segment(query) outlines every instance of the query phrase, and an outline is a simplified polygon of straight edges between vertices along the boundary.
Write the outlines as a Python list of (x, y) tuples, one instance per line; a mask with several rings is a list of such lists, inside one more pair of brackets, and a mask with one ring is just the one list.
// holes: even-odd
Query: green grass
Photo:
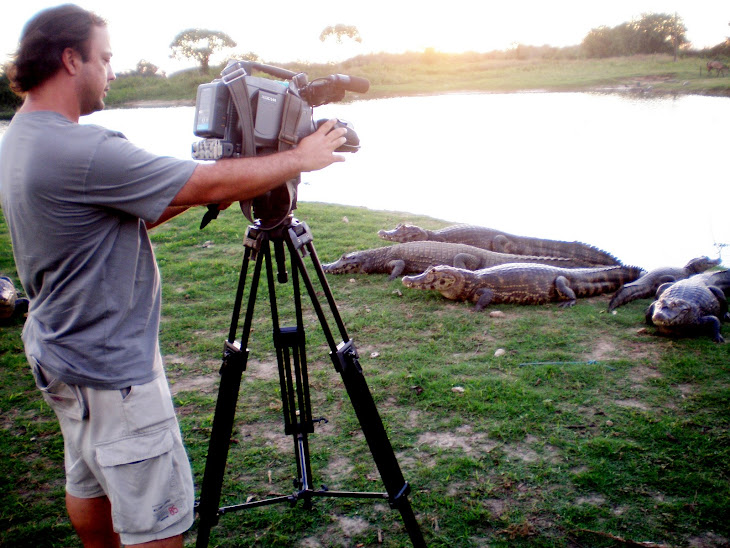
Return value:
[[(471, 304), (450, 302), (433, 293), (410, 290), (382, 275), (329, 275), (329, 280), (349, 335), (356, 341), (366, 378), (407, 481), (413, 486), (410, 499), (429, 546), (615, 546), (644, 540), (674, 546), (723, 546), (730, 542), (730, 345), (713, 344), (709, 338), (664, 339), (643, 325), (644, 299), (607, 313), (608, 296), (580, 300), (573, 309), (545, 306), (500, 306), (504, 318), (476, 312)], [(222, 345), (227, 335), (248, 222), (234, 206), (202, 231), (197, 229), (203, 210), (187, 213), (152, 232), (163, 279), (162, 347), (198, 489), (201, 483), (215, 403)], [(0, 328), (2, 428), (0, 432), (1, 476), (0, 546), (78, 546), (63, 509), (63, 444), (52, 414), (36, 392), (22, 352), (19, 322)], [(223, 504), (293, 492), (291, 480), (296, 473), (291, 438), (284, 435), (267, 296), (262, 290), (257, 300), (248, 371), (244, 375), (223, 493)], [(313, 509), (275, 505), (224, 515), (213, 531), (212, 546), (403, 546), (409, 543), (398, 512), (372, 500), (316, 499)], [(339, 376), (333, 369), (319, 324), (304, 297), (313, 416), (328, 418), (309, 438), (315, 484), (341, 490), (382, 491), (382, 484)], [(441, 221), (405, 214), (302, 202), (296, 214), (312, 227), (319, 260), (330, 263), (347, 250), (385, 245), (376, 232), (405, 220), (433, 229), (444, 225)], [(0, 271), (15, 276), (6, 227), (0, 223)], [(278, 284), (284, 325), (289, 325), (291, 289)], [(186, 545), (194, 545), (197, 524), (186, 536)]]
[[(660, 94), (681, 94), (730, 95), (730, 77), (708, 76), (705, 66), (707, 59), (698, 54), (681, 56), (676, 62), (669, 55), (643, 55), (602, 59), (585, 59), (566, 54), (557, 58), (539, 57), (520, 59), (502, 52), (451, 54), (427, 51), (420, 53), (388, 54), (384, 53), (360, 56), (335, 64), (313, 64), (287, 63), (279, 65), (294, 72), (306, 72), (310, 80), (339, 72), (369, 79), (371, 89), (365, 94), (349, 94), (348, 99), (374, 99), (384, 97), (462, 92), (568, 91), (625, 91)], [(144, 103), (169, 104), (194, 104), (198, 85), (218, 77), (221, 67), (212, 67), (209, 75), (202, 75), (194, 69), (163, 77), (148, 77), (122, 74), (112, 85), (105, 102), (111, 109)], [(0, 105), (0, 119), (12, 118), (12, 107)]]

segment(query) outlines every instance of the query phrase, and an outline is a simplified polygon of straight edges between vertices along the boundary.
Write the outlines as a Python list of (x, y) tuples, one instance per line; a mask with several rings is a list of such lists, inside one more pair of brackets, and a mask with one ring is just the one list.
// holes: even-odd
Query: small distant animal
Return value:
[(657, 327), (659, 334), (671, 336), (691, 335), (704, 332), (708, 333), (714, 342), (721, 343), (725, 341), (720, 332), (721, 322), (729, 320), (726, 294), (730, 292), (730, 270), (701, 273), (673, 283), (662, 284), (657, 291), (657, 299), (648, 308), (645, 315), (646, 323)]
[(715, 70), (718, 76), (723, 75), (723, 77), (730, 67), (719, 61), (709, 61), (706, 66), (707, 66), (707, 71), (711, 76), (712, 70)]

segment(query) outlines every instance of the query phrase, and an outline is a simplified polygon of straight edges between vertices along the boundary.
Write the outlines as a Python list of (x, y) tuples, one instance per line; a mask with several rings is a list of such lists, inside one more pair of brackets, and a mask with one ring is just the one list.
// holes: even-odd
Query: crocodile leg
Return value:
[(390, 262), (389, 261), (388, 266), (393, 267), (389, 276), (389, 281), (393, 280), (397, 277), (403, 274), (405, 269), (406, 265), (405, 261), (401, 260), (394, 260)]
[(476, 310), (479, 311), (483, 309), (490, 304), (494, 296), (493, 290), (486, 288), (482, 288), (477, 291), (476, 294), (478, 297), (476, 304)]
[(577, 298), (575, 292), (570, 288), (568, 280), (563, 276), (558, 276), (555, 281), (555, 285), (558, 296), (564, 300), (558, 306), (565, 308), (573, 307), (576, 303)]
[(652, 304), (648, 306), (645, 312), (645, 323), (648, 325), (654, 325), (652, 317), (654, 312), (655, 302), (652, 303)]
[(706, 327), (710, 331), (710, 335), (713, 341), (717, 343), (724, 343), (725, 341), (720, 332), (721, 324), (717, 317), (710, 315), (704, 316), (698, 320), (697, 324), (702, 327)]
[(479, 259), (475, 256), (467, 253), (459, 253), (454, 257), (452, 266), (468, 270), (476, 270), (480, 267), (480, 263)]
[(727, 300), (723, 291), (718, 288), (714, 286), (709, 286), (708, 290), (709, 289), (717, 299), (720, 305), (720, 312), (718, 316), (721, 322), (726, 320), (728, 312), (728, 305)]
[(514, 253), (514, 248), (510, 246), (510, 241), (505, 235), (499, 234), (493, 238), (492, 245), (492, 250), (503, 253)]

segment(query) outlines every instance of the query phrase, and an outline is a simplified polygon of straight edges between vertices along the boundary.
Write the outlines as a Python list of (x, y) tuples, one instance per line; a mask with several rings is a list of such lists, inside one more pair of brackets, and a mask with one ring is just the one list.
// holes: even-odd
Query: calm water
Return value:
[[(518, 94), (465, 94), (366, 101), (318, 107), (314, 117), (338, 116), (354, 123), (363, 147), (344, 162), (320, 172), (304, 174), (298, 199), (424, 214), (452, 222), (478, 224), (518, 234), (587, 242), (613, 253), (625, 263), (650, 268), (666, 265), (681, 266), (697, 255), (719, 256), (720, 244), (730, 244), (730, 221), (726, 212), (730, 194), (726, 120), (730, 119), (730, 99), (692, 96), (651, 100), (627, 96), (588, 94), (526, 93)], [(132, 141), (154, 152), (188, 159), (191, 143), (197, 140), (192, 133), (193, 107), (161, 109), (106, 110), (85, 118), (85, 123), (96, 123), (122, 131)]]

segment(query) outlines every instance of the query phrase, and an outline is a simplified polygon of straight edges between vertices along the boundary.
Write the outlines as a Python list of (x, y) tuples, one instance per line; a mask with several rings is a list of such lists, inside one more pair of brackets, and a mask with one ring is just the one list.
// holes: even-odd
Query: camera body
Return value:
[[(324, 120), (313, 121), (313, 107), (343, 99), (346, 90), (365, 92), (369, 86), (368, 80), (342, 75), (334, 75), (308, 82), (306, 74), (252, 62), (231, 61), (221, 73), (221, 78), (199, 86), (197, 91), (194, 127), (194, 134), (204, 139), (192, 145), (192, 157), (198, 160), (213, 160), (264, 155), (293, 148), (303, 138), (314, 132)], [(245, 215), (253, 222), (257, 222), (264, 228), (271, 228), (282, 223), (296, 206), (296, 189), (300, 178), (296, 178), (251, 202), (240, 203)], [(349, 123), (338, 119), (337, 126), (347, 128), (346, 143), (336, 150), (340, 152), (356, 152), (359, 148), (359, 138)], [(285, 80), (275, 80), (251, 75), (254, 69)]]
[[(240, 85), (246, 86), (247, 111), (242, 115), (251, 117), (252, 134), (253, 138), (247, 153), (244, 149), (244, 137), (242, 129), (241, 120), (228, 85), (222, 79), (200, 85), (197, 92), (194, 134), (205, 139), (193, 144), (193, 158), (201, 160), (216, 160), (221, 158), (259, 155), (278, 150), (285, 104), (291, 92), (288, 85), (279, 81), (253, 76), (244, 76)], [(316, 129), (312, 117), (305, 112), (306, 104), (300, 100), (300, 111), (294, 123), (293, 134), (298, 140), (312, 133)], [(293, 144), (294, 139), (288, 138), (288, 144)], [(296, 96), (288, 102), (296, 102)]]

